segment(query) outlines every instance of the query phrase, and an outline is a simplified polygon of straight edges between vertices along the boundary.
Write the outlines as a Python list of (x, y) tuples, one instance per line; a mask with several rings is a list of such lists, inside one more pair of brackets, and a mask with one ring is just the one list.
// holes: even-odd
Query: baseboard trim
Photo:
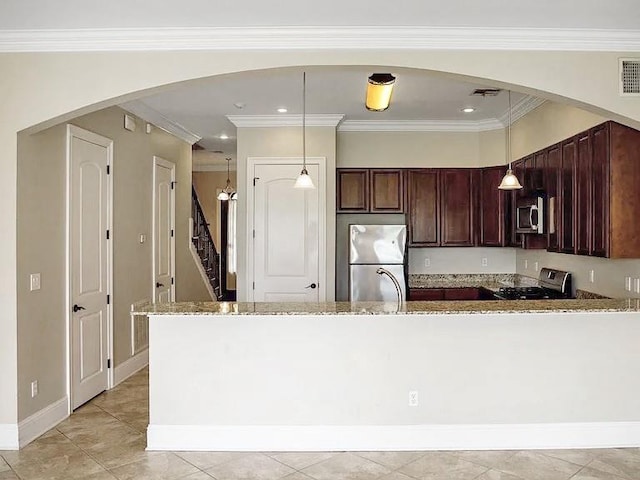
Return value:
[(69, 405), (68, 398), (64, 397), (33, 414), (22, 421), (18, 425), (18, 429), (19, 447), (21, 448), (28, 444), (55, 426), (69, 416)]
[(210, 426), (184, 425), (149, 425), (147, 432), (147, 450), (194, 451), (403, 451), (426, 450), (494, 450), (640, 447), (640, 422), (605, 422), (597, 423), (523, 424), (487, 425), (407, 425), (373, 426)]
[(115, 367), (114, 374), (114, 387), (148, 365), (149, 361), (149, 350), (147, 349), (142, 351)]
[(19, 439), (18, 424), (0, 424), (0, 450), (6, 450), (6, 451), (19, 449)]

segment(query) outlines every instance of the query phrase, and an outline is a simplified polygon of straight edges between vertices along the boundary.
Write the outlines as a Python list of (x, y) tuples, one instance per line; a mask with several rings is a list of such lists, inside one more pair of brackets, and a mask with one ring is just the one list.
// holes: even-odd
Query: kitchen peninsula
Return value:
[(640, 303), (636, 300), (586, 300), (407, 302), (399, 307), (394, 303), (275, 304), (271, 303), (180, 303), (137, 306), (135, 313), (150, 316), (150, 404), (148, 450), (273, 451), (573, 448), (640, 445), (640, 349)]

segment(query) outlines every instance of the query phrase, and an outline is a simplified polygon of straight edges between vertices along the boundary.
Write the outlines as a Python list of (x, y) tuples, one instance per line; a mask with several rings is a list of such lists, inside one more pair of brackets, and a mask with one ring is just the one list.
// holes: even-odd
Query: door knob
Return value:
[(305, 287), (305, 288), (309, 288), (314, 289), (317, 287), (316, 283), (311, 283), (311, 284)]
[(76, 313), (81, 310), (85, 310), (85, 308), (76, 304), (74, 304), (73, 307), (73, 312)]
[(156, 284), (156, 288), (159, 288), (165, 286), (161, 283), (157, 282)]

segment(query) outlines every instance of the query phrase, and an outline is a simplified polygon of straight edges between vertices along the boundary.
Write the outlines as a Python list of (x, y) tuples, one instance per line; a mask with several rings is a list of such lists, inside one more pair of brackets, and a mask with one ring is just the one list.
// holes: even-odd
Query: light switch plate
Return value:
[(425, 258), (424, 261), (424, 266), (426, 267), (430, 267), (431, 263), (430, 258)]
[(481, 266), (486, 267), (488, 266), (488, 259), (487, 257), (483, 257), (481, 260)]
[(41, 286), (41, 280), (40, 273), (35, 273), (30, 275), (30, 290), (33, 291), (40, 290)]

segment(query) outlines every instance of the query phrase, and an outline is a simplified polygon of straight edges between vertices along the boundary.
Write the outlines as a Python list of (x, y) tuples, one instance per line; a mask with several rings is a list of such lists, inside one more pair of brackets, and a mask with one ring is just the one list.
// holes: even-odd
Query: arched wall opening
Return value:
[(281, 52), (240, 51), (224, 52), (135, 52), (7, 54), (0, 56), (0, 90), (9, 93), (0, 105), (0, 170), (5, 186), (0, 193), (5, 212), (0, 220), (0, 281), (5, 287), (0, 294), (3, 311), (0, 318), (0, 424), (15, 424), (24, 416), (18, 414), (18, 386), (19, 369), (18, 358), (18, 325), (27, 320), (18, 317), (18, 289), (25, 281), (18, 273), (17, 221), (20, 210), (18, 188), (38, 188), (35, 179), (20, 179), (17, 132), (28, 135), (76, 117), (170, 88), (185, 82), (198, 82), (212, 76), (251, 70), (309, 65), (382, 65), (401, 68), (416, 68), (513, 89), (558, 102), (572, 105), (635, 127), (640, 127), (640, 99), (621, 97), (618, 93), (618, 54), (598, 52), (420, 51), (327, 50), (310, 52), (292, 50)]

